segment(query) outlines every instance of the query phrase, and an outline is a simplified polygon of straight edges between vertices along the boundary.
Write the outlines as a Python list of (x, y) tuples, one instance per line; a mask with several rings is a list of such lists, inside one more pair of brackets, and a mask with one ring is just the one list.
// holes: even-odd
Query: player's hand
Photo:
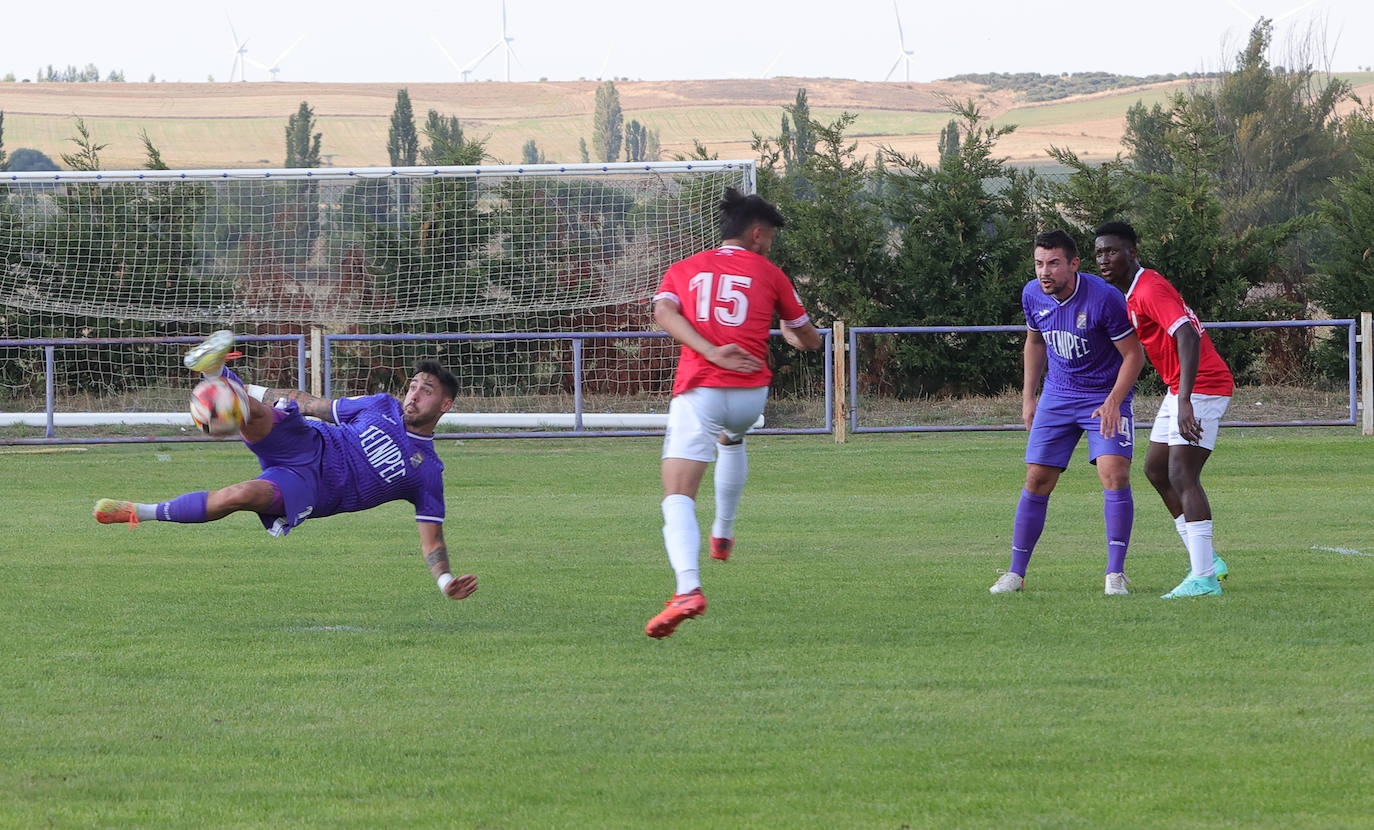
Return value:
[(705, 357), (712, 363), (727, 370), (743, 373), (754, 373), (760, 371), (764, 368), (764, 361), (737, 344), (730, 343), (713, 347)]
[(1123, 432), (1121, 415), (1119, 409), (1119, 405), (1115, 404), (1109, 400), (1092, 412), (1092, 417), (1100, 419), (1099, 431), (1103, 437), (1112, 438)]
[(1201, 422), (1196, 418), (1190, 401), (1186, 401), (1180, 398), (1178, 402), (1178, 427), (1180, 435), (1189, 442), (1195, 444), (1201, 440), (1203, 431)]
[(445, 586), (444, 592), (450, 599), (461, 600), (472, 594), (478, 587), (477, 576), (466, 574), (455, 578)]
[(1025, 428), (1029, 431), (1032, 427), (1033, 421), (1037, 406), (1037, 402), (1033, 399), (1023, 401), (1022, 418)]

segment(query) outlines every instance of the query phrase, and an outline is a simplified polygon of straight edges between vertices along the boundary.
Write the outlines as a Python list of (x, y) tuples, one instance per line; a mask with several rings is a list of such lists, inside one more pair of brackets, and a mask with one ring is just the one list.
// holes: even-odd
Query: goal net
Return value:
[[(726, 188), (754, 191), (753, 162), (706, 162), (352, 169), (10, 173), (0, 179), (0, 413), (26, 413), (26, 424), (51, 408), (63, 422), (137, 421), (133, 413), (184, 413), (190, 379), (179, 364), (187, 339), (228, 327), (246, 338), (237, 367), (249, 381), (269, 386), (316, 388), (335, 396), (400, 390), (416, 357), (438, 355), (463, 384), (454, 413), (652, 413), (665, 411), (676, 347), (652, 335), (648, 301), (668, 264), (719, 242), (716, 208)], [(796, 374), (804, 395), (821, 395), (819, 363)], [(623, 333), (574, 342), (556, 333)]]

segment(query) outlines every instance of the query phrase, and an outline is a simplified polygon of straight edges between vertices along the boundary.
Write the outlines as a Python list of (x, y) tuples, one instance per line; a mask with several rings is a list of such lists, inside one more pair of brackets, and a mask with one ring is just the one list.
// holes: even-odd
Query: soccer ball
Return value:
[(239, 432), (247, 417), (249, 404), (246, 393), (242, 387), (221, 376), (207, 379), (197, 385), (191, 394), (190, 411), (194, 423), (206, 434), (217, 436), (233, 435)]

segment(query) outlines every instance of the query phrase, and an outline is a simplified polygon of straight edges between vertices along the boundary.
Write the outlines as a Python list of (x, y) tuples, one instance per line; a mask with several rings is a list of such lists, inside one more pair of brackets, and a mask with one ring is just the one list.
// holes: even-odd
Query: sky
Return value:
[[(931, 81), (963, 73), (1100, 71), (1135, 76), (1215, 70), (1242, 48), (1256, 14), (1276, 19), (1271, 63), (1290, 66), (1294, 43), (1309, 30), (1334, 72), (1374, 65), (1374, 3), (1369, 0), (1157, 0), (1133, 5), (1002, 0), (696, 0), (682, 4), (643, 0), (506, 0), (504, 41), (501, 0), (406, 0), (402, 2), (243, 0), (222, 4), (200, 0), (74, 0), (54, 6), (31, 2), (11, 4), (3, 16), (7, 35), (0, 44), (0, 77), (33, 78), (41, 68), (95, 65), (104, 74), (120, 69), (128, 81), (162, 80), (191, 82), (271, 79), (308, 82), (435, 82), (507, 80), (506, 45), (511, 50), (510, 81), (601, 79), (678, 80), (788, 76)], [(235, 62), (239, 42), (249, 63)]]

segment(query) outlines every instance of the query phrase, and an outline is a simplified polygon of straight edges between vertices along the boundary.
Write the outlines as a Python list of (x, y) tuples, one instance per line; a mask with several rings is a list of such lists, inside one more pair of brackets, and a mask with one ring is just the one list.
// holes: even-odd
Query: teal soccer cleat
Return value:
[(1228, 569), (1226, 564), (1219, 555), (1214, 554), (1213, 561), (1214, 573), (1217, 579), (1226, 579), (1228, 574)]
[(1201, 577), (1190, 574), (1182, 583), (1170, 592), (1160, 597), (1167, 599), (1171, 598), (1192, 597), (1222, 594), (1222, 588), (1216, 576), (1208, 577)]

